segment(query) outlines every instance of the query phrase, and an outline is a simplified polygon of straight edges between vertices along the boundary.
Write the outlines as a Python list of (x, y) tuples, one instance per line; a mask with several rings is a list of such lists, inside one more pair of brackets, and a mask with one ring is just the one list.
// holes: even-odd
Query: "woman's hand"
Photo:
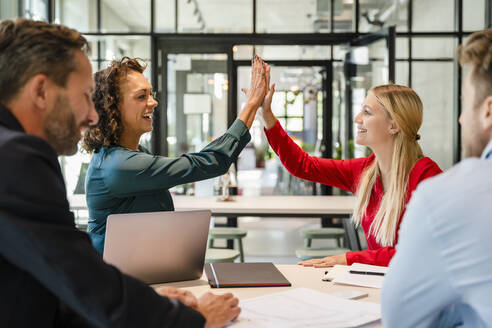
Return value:
[(275, 116), (272, 111), (271, 106), (273, 95), (275, 91), (275, 84), (270, 85), (270, 67), (268, 64), (264, 64), (266, 65), (266, 76), (267, 86), (271, 86), (268, 89), (263, 102), (262, 105), (262, 115), (265, 122), (266, 128), (269, 129), (273, 127), (276, 123), (277, 122), (277, 118)]
[(249, 89), (242, 89), (248, 98), (248, 102), (247, 103), (240, 114), (239, 113), (238, 119), (242, 120), (246, 125), (249, 129), (253, 123), (257, 110), (263, 102), (267, 91), (266, 73), (266, 69), (264, 63), (261, 58), (255, 55), (254, 59), (252, 60), (251, 81)]
[(255, 55), (255, 56), (252, 62), (250, 89), (246, 89), (246, 95), (248, 98), (248, 104), (253, 106), (257, 108), (262, 104), (266, 94), (268, 87), (266, 79), (266, 68), (264, 63), (259, 56)]
[(275, 84), (270, 85), (270, 67), (268, 64), (264, 63), (265, 70), (266, 76), (265, 75), (267, 86), (267, 91), (262, 104), (261, 106), (264, 112), (271, 112), (271, 106), (273, 95), (275, 91)]
[[(275, 84), (270, 85), (270, 67), (267, 63), (263, 63), (265, 71), (265, 75), (267, 90), (265, 96), (261, 105), (262, 109), (262, 115), (265, 122), (266, 128), (268, 129), (272, 128), (275, 124), (277, 120), (271, 109), (272, 98), (275, 91)], [(248, 96), (249, 90), (245, 88), (241, 89), (245, 95)]]
[(177, 299), (183, 303), (184, 304), (195, 309), (197, 309), (198, 303), (198, 301), (196, 297), (190, 292), (185, 290), (177, 289), (178, 288), (163, 286), (165, 287), (160, 287), (155, 290), (159, 295), (164, 296), (170, 298)]
[(314, 259), (300, 262), (297, 264), (307, 267), (322, 268), (329, 267), (333, 266), (337, 264), (342, 265), (347, 265), (347, 262), (345, 252), (344, 254), (334, 255), (336, 256), (331, 256), (319, 259)]

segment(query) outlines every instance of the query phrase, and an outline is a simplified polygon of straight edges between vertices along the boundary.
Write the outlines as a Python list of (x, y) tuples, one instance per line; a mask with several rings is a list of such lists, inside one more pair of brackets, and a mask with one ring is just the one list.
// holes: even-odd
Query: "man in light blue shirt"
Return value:
[(383, 323), (384, 327), (453, 327), (461, 324), (467, 327), (492, 327), (492, 28), (472, 34), (464, 47), (457, 50), (466, 75), (462, 90), (463, 110), (459, 120), (462, 127), (463, 144), (468, 158), (441, 175), (422, 182), (414, 193), (409, 204), (399, 233), (400, 237), (396, 254), (389, 266), (389, 272), (384, 282), (381, 296)]

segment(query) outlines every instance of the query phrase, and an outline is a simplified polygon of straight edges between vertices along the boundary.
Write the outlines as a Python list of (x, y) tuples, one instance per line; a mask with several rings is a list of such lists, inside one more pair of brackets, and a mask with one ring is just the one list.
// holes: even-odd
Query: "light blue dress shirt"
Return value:
[(400, 237), (396, 254), (389, 266), (389, 272), (384, 281), (381, 297), (383, 324), (385, 328), (392, 327), (453, 327), (457, 325), (468, 327), (492, 327), (492, 139), (485, 149), (481, 158), (466, 159), (445, 173), (422, 182), (414, 193), (408, 206), (400, 230)]

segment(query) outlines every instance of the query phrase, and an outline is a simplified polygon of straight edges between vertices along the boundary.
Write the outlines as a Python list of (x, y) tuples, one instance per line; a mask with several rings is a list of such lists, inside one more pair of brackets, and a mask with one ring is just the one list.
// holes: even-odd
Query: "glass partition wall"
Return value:
[[(337, 136), (344, 132), (339, 120), (349, 117), (343, 107), (346, 100), (346, 80), (343, 60), (348, 49), (341, 44), (389, 26), (396, 26), (396, 61), (394, 82), (414, 87), (424, 102), (424, 121), (421, 131), (421, 144), (425, 153), (435, 159), (444, 170), (461, 158), (460, 130), (457, 120), (461, 110), (460, 97), (461, 71), (454, 58), (454, 49), (473, 31), (491, 26), (490, 0), (321, 0), (301, 2), (294, 0), (146, 0), (139, 1), (119, 0), (8, 0), (0, 2), (0, 19), (26, 17), (64, 24), (82, 31), (90, 41), (92, 50), (91, 59), (94, 70), (103, 68), (113, 59), (124, 55), (141, 57), (150, 64), (145, 73), (158, 92), (159, 107), (154, 133), (142, 139), (158, 154), (177, 155), (181, 152), (199, 148), (200, 144), (220, 134), (234, 119), (243, 100), (239, 89), (243, 76), (248, 76), (246, 61), (256, 52), (270, 61), (280, 61), (274, 70), (279, 78), (291, 78), (292, 85), (283, 87), (276, 97), (276, 110), (290, 132), (316, 155), (317, 147), (322, 156), (348, 156), (338, 153)], [(82, 154), (61, 160), (70, 194), (83, 191), (81, 184), (88, 155)], [(191, 45), (201, 42), (220, 49), (216, 51), (205, 50), (192, 53), (180, 50), (171, 53), (158, 45), (165, 46), (175, 42)], [(200, 113), (185, 111), (185, 95), (187, 105), (201, 98), (207, 105)], [(352, 81), (356, 88), (386, 81), (370, 78), (361, 66), (357, 74), (365, 75), (365, 82)], [(254, 161), (256, 166), (263, 165), (256, 152), (249, 150), (250, 159), (240, 158), (238, 168)], [(254, 144), (264, 145), (260, 122), (252, 130)], [(182, 63), (181, 55), (191, 56), (191, 70), (181, 70), (172, 63)], [(226, 56), (221, 59), (210, 59), (205, 56), (219, 54)], [(213, 68), (195, 69), (200, 62)], [(311, 80), (301, 88), (302, 81), (307, 74)], [(186, 124), (186, 131), (177, 130), (178, 124)], [(269, 149), (265, 154), (265, 167), (270, 156)], [(382, 61), (376, 60), (371, 64), (375, 69)], [(186, 140), (186, 147), (180, 147), (181, 140)], [(303, 108), (297, 107), (302, 98)], [(327, 65), (313, 62), (327, 61)], [(216, 97), (221, 89), (222, 98)], [(317, 140), (312, 147), (314, 134)]]

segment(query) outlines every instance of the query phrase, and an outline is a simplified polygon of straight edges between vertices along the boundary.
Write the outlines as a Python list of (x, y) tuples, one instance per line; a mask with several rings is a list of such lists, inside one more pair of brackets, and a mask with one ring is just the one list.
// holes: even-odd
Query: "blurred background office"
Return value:
[[(421, 97), (424, 105), (424, 118), (420, 142), (425, 154), (434, 159), (444, 171), (462, 158), (458, 118), (461, 108), (460, 98), (462, 73), (455, 59), (455, 49), (474, 31), (490, 27), (492, 22), (492, 0), (138, 0), (0, 0), (0, 19), (24, 17), (64, 24), (82, 31), (89, 41), (92, 49), (90, 56), (94, 71), (104, 68), (112, 59), (127, 56), (144, 58), (149, 65), (145, 74), (157, 92), (159, 104), (154, 119), (154, 131), (143, 138), (142, 143), (157, 154), (173, 156), (198, 150), (215, 137), (221, 135), (232, 122), (246, 100), (239, 89), (248, 85), (250, 59), (255, 52), (272, 65), (272, 81), (277, 84), (273, 105), (274, 112), (288, 132), (303, 149), (316, 156), (343, 158), (366, 156), (368, 150), (353, 144), (353, 118), (357, 113), (370, 86), (391, 82), (413, 87)], [(269, 147), (263, 132), (262, 122), (257, 118), (251, 131), (252, 141), (241, 155), (236, 167), (238, 192), (244, 195), (307, 195), (338, 194), (342, 192), (292, 177), (282, 166)], [(268, 254), (279, 257), (289, 256), (301, 242), (298, 230), (318, 221), (247, 218), (240, 218), (239, 225), (248, 228), (248, 238), (245, 242), (246, 254), (252, 257)], [(83, 195), (85, 173), (90, 156), (80, 151), (76, 156), (59, 158), (70, 195)], [(220, 182), (216, 180), (175, 187), (175, 194), (197, 195), (214, 195)], [(260, 242), (266, 238), (278, 240), (267, 247)], [(82, 211), (78, 215), (81, 226), (88, 215)]]

